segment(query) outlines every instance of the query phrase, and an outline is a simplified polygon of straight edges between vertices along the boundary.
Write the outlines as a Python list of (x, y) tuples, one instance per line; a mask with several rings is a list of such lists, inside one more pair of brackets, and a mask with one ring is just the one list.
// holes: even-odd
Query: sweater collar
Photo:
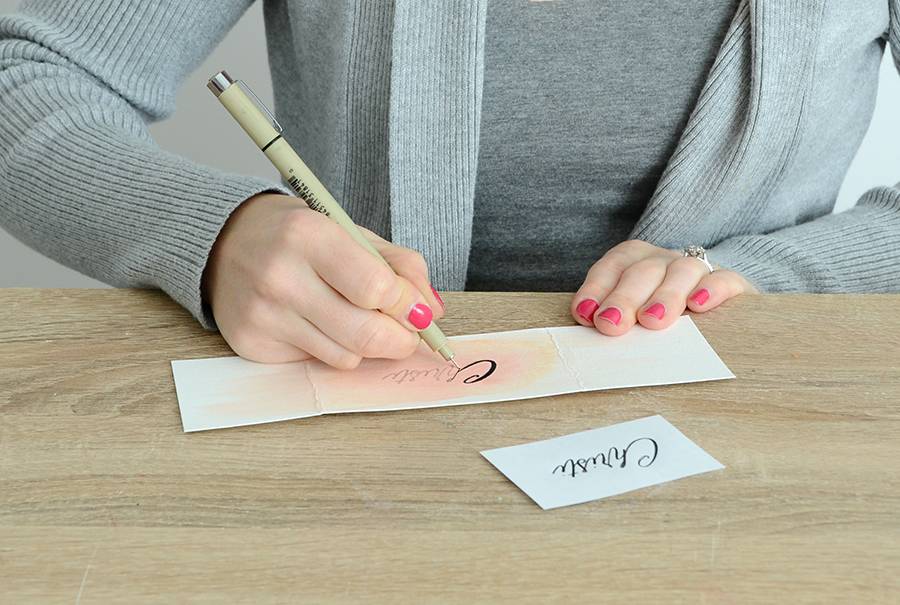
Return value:
[[(791, 3), (791, 8), (773, 9), (767, 0), (742, 0), (692, 114), (652, 198), (630, 235), (669, 249), (689, 243), (709, 244), (749, 229), (757, 211), (746, 212), (748, 203), (761, 210), (780, 178), (796, 146), (808, 91), (813, 83), (813, 61), (823, 14), (822, 3)], [(446, 0), (442, 2), (395, 0), (389, 118), (391, 205), (391, 237), (396, 243), (421, 251), (430, 265), (432, 282), (440, 289), (464, 290), (471, 236), (482, 99), (486, 0)], [(737, 225), (731, 217), (738, 214), (745, 218)]]
[(420, 0), (396, 0), (392, 44), (391, 90), (389, 112), (389, 156), (391, 195), (391, 237), (394, 242), (420, 251), (428, 261), (433, 283), (440, 289), (460, 290), (464, 289), (471, 238), (474, 190), (477, 168), (483, 75), (483, 49), (486, 0), (445, 0), (441, 2), (424, 2)]

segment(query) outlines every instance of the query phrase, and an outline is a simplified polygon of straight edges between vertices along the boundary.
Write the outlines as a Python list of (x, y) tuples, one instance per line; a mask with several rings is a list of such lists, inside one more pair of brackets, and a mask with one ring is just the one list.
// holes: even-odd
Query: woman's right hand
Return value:
[(213, 248), (204, 273), (204, 293), (223, 337), (239, 356), (258, 362), (287, 362), (315, 357), (338, 369), (355, 368), (363, 358), (402, 359), (414, 353), (420, 341), (417, 332), (443, 316), (443, 303), (429, 283), (426, 263), (420, 253), (394, 245), (363, 228), (364, 233), (392, 267), (393, 271), (352, 239), (340, 226), (324, 215), (309, 209), (301, 199), (277, 194), (260, 194), (244, 202), (228, 219)]

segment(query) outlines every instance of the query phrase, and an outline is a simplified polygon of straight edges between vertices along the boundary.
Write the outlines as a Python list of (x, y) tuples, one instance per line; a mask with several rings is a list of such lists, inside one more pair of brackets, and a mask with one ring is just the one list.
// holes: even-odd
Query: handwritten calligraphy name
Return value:
[(384, 375), (380, 380), (401, 384), (419, 381), (453, 382), (463, 374), (462, 383), (471, 384), (485, 380), (495, 372), (498, 364), (495, 360), (486, 359), (472, 362), (458, 369), (450, 366), (445, 366), (421, 370), (411, 369), (403, 369)]
[[(606, 451), (587, 458), (569, 459), (553, 468), (552, 474), (560, 473), (564, 476), (574, 477), (578, 474), (583, 474), (602, 466), (612, 469), (615, 465), (619, 468), (625, 468), (629, 461), (634, 459), (634, 455), (642, 450), (644, 454), (637, 458), (636, 463), (638, 467), (646, 468), (652, 465), (657, 458), (659, 448), (657, 443), (653, 438), (643, 437), (633, 440), (623, 448), (611, 447)], [(636, 453), (629, 458), (633, 447)]]

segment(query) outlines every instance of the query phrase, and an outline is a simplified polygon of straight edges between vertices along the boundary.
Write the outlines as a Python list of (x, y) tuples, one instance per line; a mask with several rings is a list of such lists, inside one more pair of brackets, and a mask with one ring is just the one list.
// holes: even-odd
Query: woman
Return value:
[[(830, 215), (840, 183), (872, 115), (879, 63), (887, 41), (900, 57), (900, 0), (805, 2), (703, 0), (684, 9), (668, 3), (498, 0), (266, 1), (265, 13), (277, 114), (299, 152), (386, 256), (400, 278), (381, 266), (339, 229), (274, 183), (220, 172), (159, 150), (149, 137), (145, 123), (169, 115), (178, 83), (216, 44), (248, 6), (250, 0), (183, 2), (172, 0), (34, 0), (0, 22), (0, 138), (3, 152), (0, 221), (20, 239), (70, 266), (115, 285), (161, 287), (210, 328), (216, 324), (237, 354), (271, 363), (315, 356), (337, 367), (352, 368), (364, 357), (403, 358), (418, 344), (415, 332), (443, 314), (436, 288), (574, 290), (573, 319), (614, 337), (639, 323), (651, 329), (665, 328), (687, 308), (700, 313), (746, 291), (868, 292), (897, 290), (900, 283), (900, 188), (870, 190), (851, 211)], [(680, 252), (691, 244), (705, 246), (716, 269)]]

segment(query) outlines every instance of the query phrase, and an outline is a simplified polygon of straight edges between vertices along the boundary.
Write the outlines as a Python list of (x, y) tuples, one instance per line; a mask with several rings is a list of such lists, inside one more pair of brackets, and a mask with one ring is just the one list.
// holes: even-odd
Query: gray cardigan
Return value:
[[(281, 186), (195, 164), (156, 147), (145, 124), (171, 114), (178, 83), (215, 45), (250, 4), (248, 0), (30, 0), (15, 15), (0, 17), (0, 222), (23, 241), (71, 267), (115, 285), (161, 287), (209, 327), (213, 320), (201, 302), (200, 283), (208, 252), (230, 212), (251, 195)], [(869, 191), (850, 211), (831, 215), (838, 189), (872, 114), (880, 59), (888, 40), (900, 60), (900, 0), (743, 0), (677, 148), (632, 236), (671, 249), (690, 243), (707, 245), (714, 262), (742, 273), (763, 291), (900, 291), (900, 188), (885, 186)], [(485, 0), (396, 0), (392, 1), (267, 0), (264, 7), (278, 114), (302, 155), (357, 221), (427, 256), (437, 288), (463, 288), (470, 244), (479, 131)]]

